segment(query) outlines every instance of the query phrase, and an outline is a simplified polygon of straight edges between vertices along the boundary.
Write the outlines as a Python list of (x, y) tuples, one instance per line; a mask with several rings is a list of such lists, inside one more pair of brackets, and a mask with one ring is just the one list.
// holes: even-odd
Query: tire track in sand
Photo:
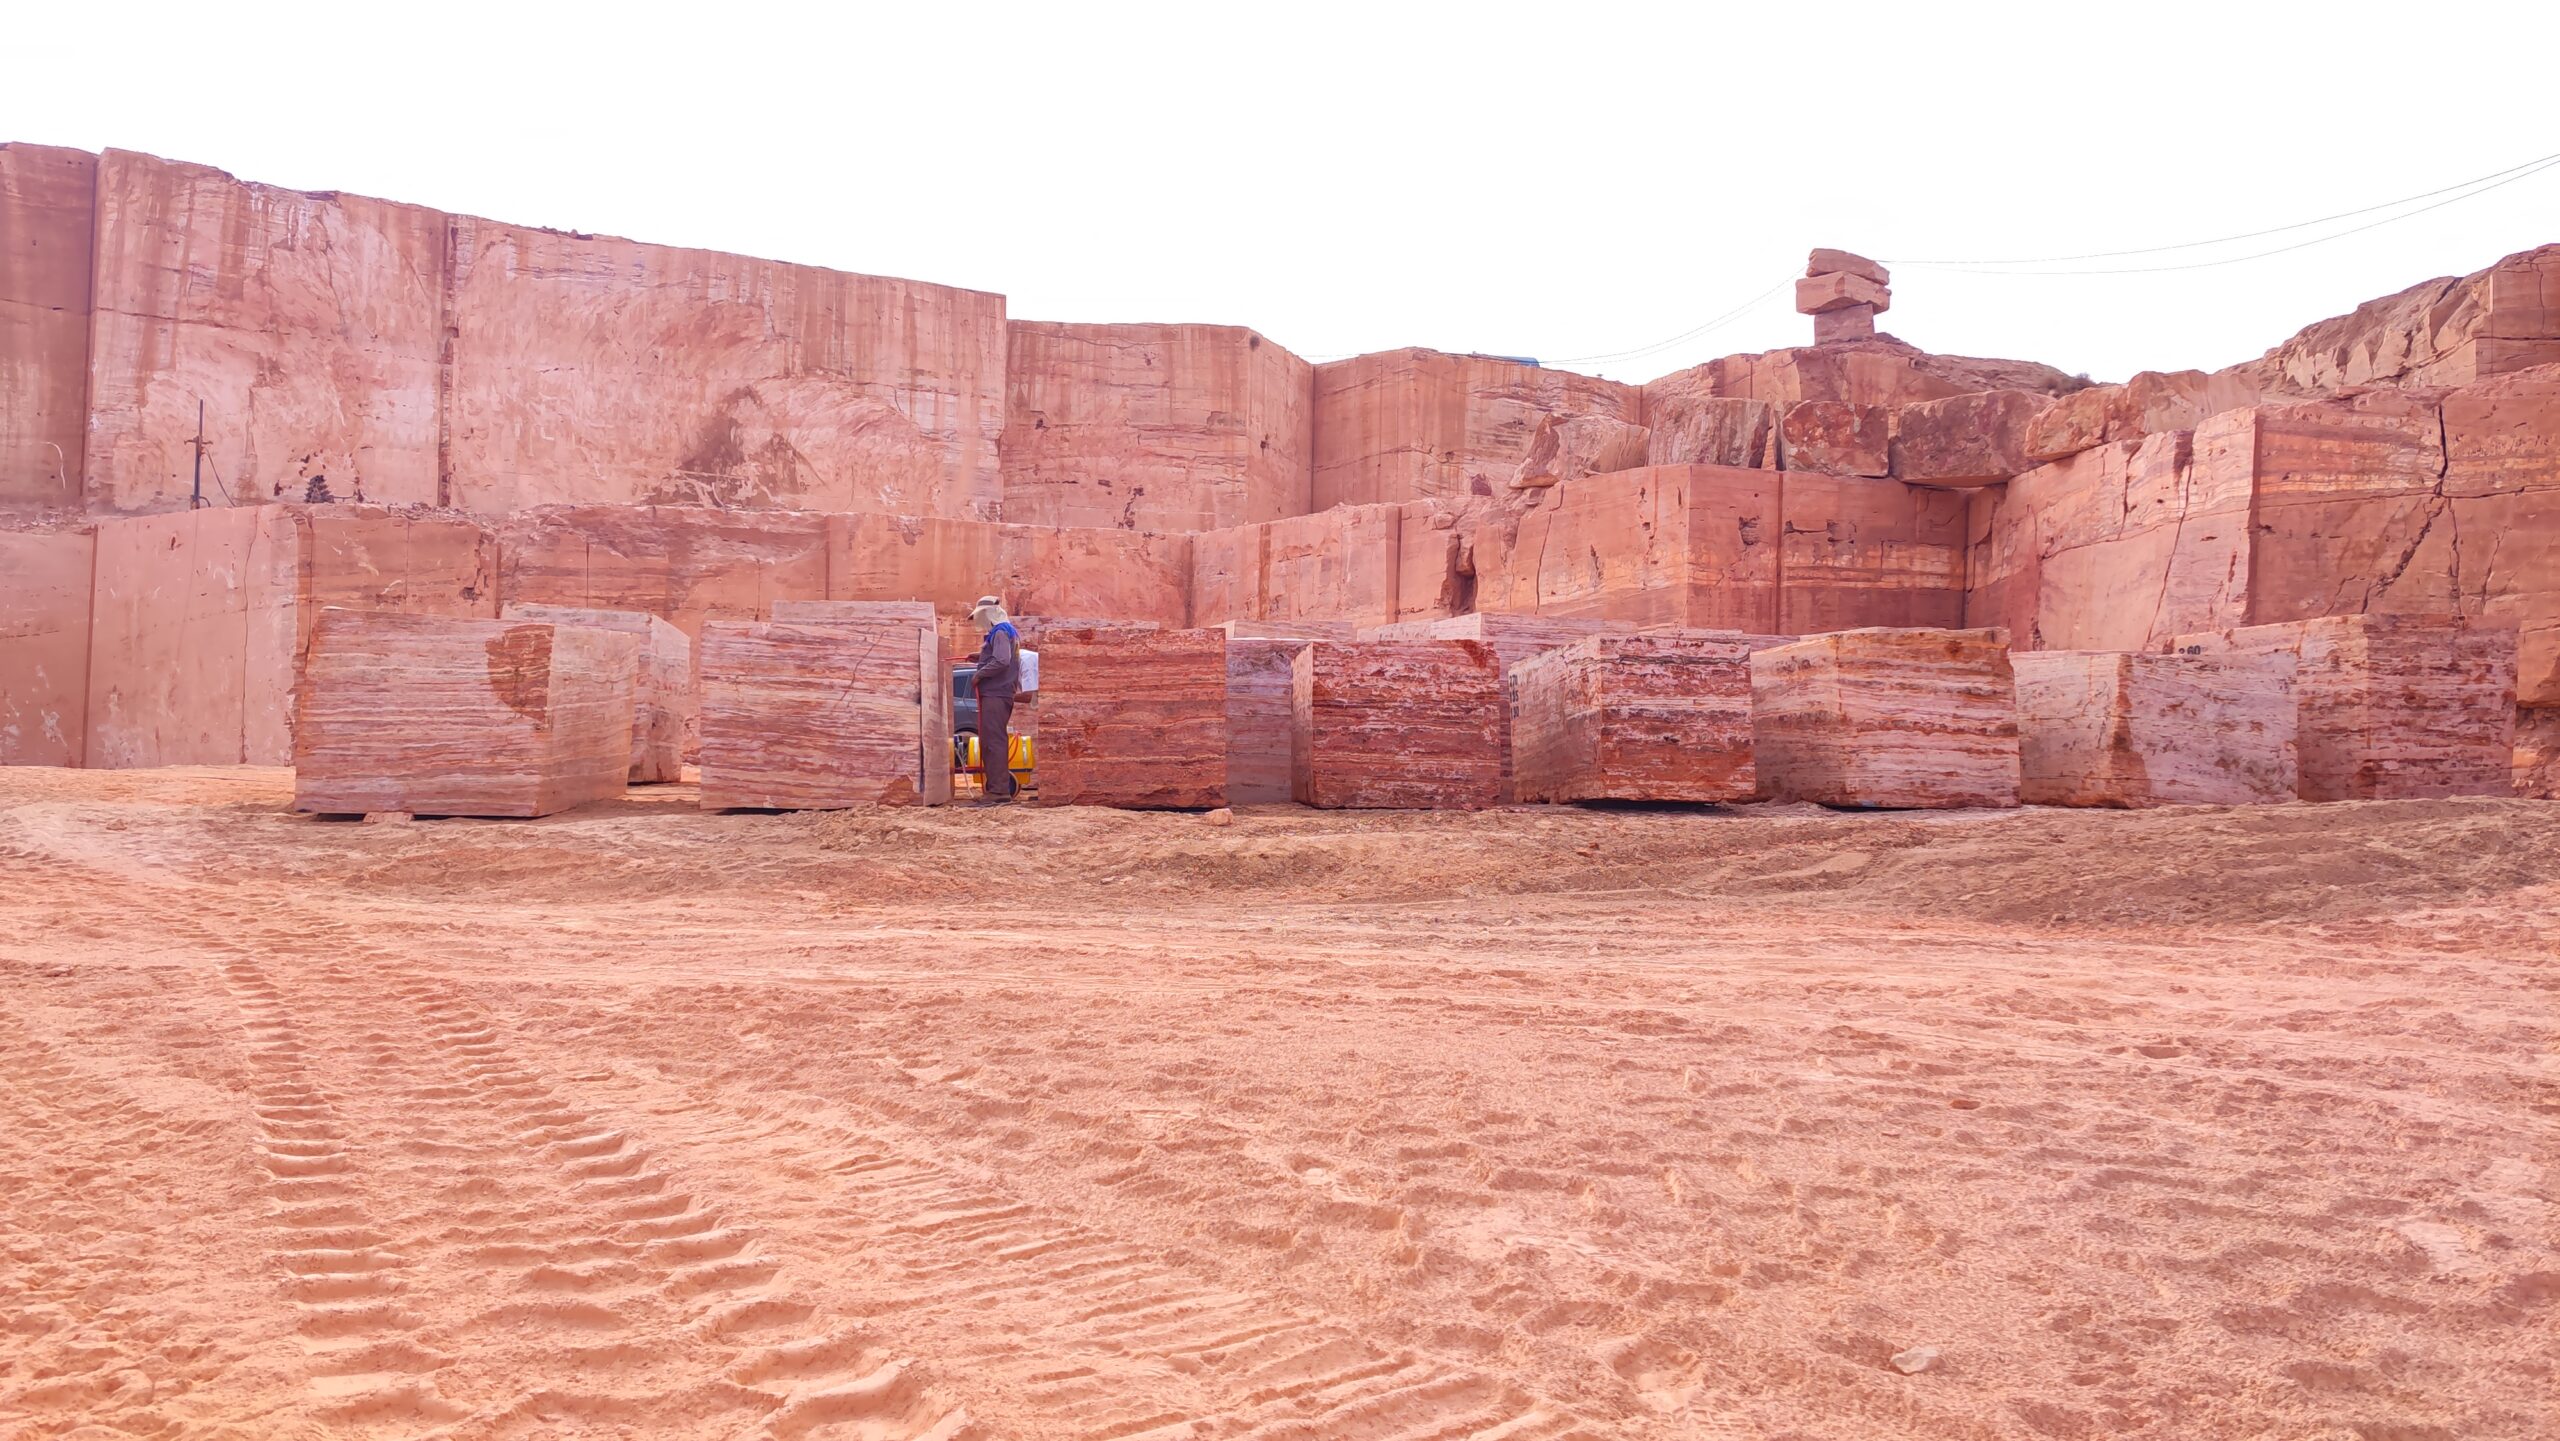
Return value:
[[(397, 969), (336, 960), (291, 968), (284, 988), (244, 958), (228, 964), (268, 1075), (258, 1090), (261, 1121), (295, 1132), (261, 1141), (303, 1221), (328, 1226), (329, 1247), (302, 1247), (291, 1257), (325, 1279), (297, 1281), (347, 1311), (348, 1356), (329, 1355), (313, 1378), (322, 1420), (397, 1431), (433, 1423), (454, 1437), (531, 1436), (609, 1427), (617, 1434), (855, 1436), (881, 1441), (949, 1441), (968, 1428), (968, 1415), (872, 1331), (840, 1323), (751, 1224), (665, 1168), (635, 1130), (564, 1097), (540, 1070), (508, 1053), (483, 1014), (455, 989), (416, 977), (382, 985)], [(382, 1132), (385, 1163), (372, 1185), (412, 1204), (402, 1222), (374, 1225), (352, 1204), (354, 1152), (347, 1121)], [(323, 922), (295, 928), (298, 945), (340, 957), (363, 949), (348, 929)], [(324, 1090), (309, 1073), (323, 1067), (350, 1083)], [(301, 1029), (337, 1040), (305, 1049)], [(432, 1389), (403, 1366), (436, 1373)], [(254, 930), (233, 943), (256, 950)]]

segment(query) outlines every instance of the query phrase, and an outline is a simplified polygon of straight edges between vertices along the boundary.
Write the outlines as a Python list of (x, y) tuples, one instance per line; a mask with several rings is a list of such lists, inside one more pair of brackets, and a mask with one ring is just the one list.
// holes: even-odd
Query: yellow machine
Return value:
[[(963, 794), (978, 794), (984, 791), (983, 761), (979, 739), (973, 732), (954, 737), (954, 768), (955, 792)], [(1034, 737), (1022, 735), (1009, 736), (1008, 766), (1020, 791), (1027, 793), (1034, 785), (1035, 746)]]

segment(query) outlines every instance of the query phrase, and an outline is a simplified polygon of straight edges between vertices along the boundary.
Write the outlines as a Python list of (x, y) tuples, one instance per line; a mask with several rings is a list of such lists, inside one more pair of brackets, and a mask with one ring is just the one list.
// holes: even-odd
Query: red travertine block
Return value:
[(1231, 641), (1243, 639), (1264, 639), (1305, 641), (1316, 640), (1351, 641), (1357, 638), (1357, 626), (1350, 620), (1306, 620), (1284, 621), (1230, 620), (1219, 623), (1216, 627), (1228, 635)]
[(679, 782), (688, 738), (695, 719), (692, 643), (684, 633), (663, 618), (639, 612), (514, 603), (503, 607), (502, 620), (585, 626), (636, 636), (633, 744), (629, 780), (633, 783)]
[(2013, 653), (2024, 803), (2041, 805), (2127, 807), (2187, 804), (2233, 805), (2293, 800), (2298, 783), (2293, 662), (2290, 656), (2220, 657), (2102, 652), (2047, 651)]
[(1839, 273), (1856, 276), (1880, 286), (1889, 285), (1890, 272), (1880, 263), (1866, 257), (1834, 248), (1819, 247), (1810, 251), (1806, 273), (1807, 278)]
[(1512, 728), (1517, 703), (1508, 686), (1509, 669), (1528, 658), (1597, 634), (1633, 632), (1634, 622), (1603, 617), (1564, 617), (1495, 612), (1477, 613), (1367, 628), (1359, 636), (1364, 641), (1470, 640), (1484, 642), (1493, 651), (1505, 677), (1506, 702), (1503, 717), (1503, 775), (1501, 801), (1513, 801)]
[(2034, 419), (2053, 403), (2050, 396), (2032, 391), (2011, 389), (1979, 392), (1903, 406), (1895, 414), (1890, 454), (1892, 476), (1907, 483), (1959, 487), (1979, 486), (2004, 481), (2031, 468), (2036, 463), (2028, 457), (2027, 432)]
[(1611, 800), (1718, 802), (1748, 800), (1755, 792), (1750, 664), (1753, 644), (1740, 635), (1690, 631), (1624, 636), (1593, 636), (1521, 661), (1511, 668), (1513, 763), (1518, 799), (1531, 802)]
[(23, 144), (0, 144), (0, 275), (0, 514), (81, 507), (92, 292), (97, 156), (83, 151)]
[(2508, 794), (2513, 784), (2517, 634), (2511, 626), (2460, 621), (2450, 616), (2359, 615), (2252, 626), (2172, 638), (2175, 653), (2294, 659), (2300, 794), (2303, 800), (2393, 799)]
[(1641, 467), (1647, 464), (1651, 433), (1649, 428), (1601, 416), (1576, 416), (1562, 419), (1547, 417), (1539, 422), (1526, 453), (1508, 483), (1510, 489), (1543, 489), (1588, 475)]
[(84, 760), (95, 539), (89, 532), (0, 532), (0, 765), (82, 766)]
[(331, 610), (318, 624), (296, 692), (294, 747), (296, 809), (321, 813), (394, 811), (434, 815), (534, 817), (622, 794), (631, 763), (637, 636), (590, 627)]
[(1266, 521), (1304, 513), (1310, 508), (1312, 366), (1264, 337), (1241, 327), (1143, 324), (1095, 325), (1007, 321), (1006, 400), (1001, 455), (1006, 520), (1030, 524), (1185, 532)]
[(1292, 778), (1296, 799), (1323, 808), (1479, 809), (1499, 804), (1502, 763), (1502, 691), (1499, 664), (1489, 645), (1462, 641), (1311, 643), (1294, 658), (1292, 676)]
[(2014, 688), (2006, 635), (1995, 629), (1874, 628), (1819, 635), (1752, 655), (1754, 750), (1761, 786), (1773, 796), (1837, 806), (1889, 808), (2005, 807), (2019, 805), (2020, 759)]
[(209, 167), (109, 149), (98, 160), (94, 318), (89, 358), (85, 494), (93, 512), (160, 510), (188, 503), (199, 400), (206, 406), (207, 497), (225, 493), (236, 502), (304, 499), (323, 476), (333, 497), (384, 503), (439, 503), (440, 349), (444, 331), (448, 217), (434, 210), (331, 192), (305, 192), (245, 182)]
[(1209, 809), (1228, 804), (1226, 791), (1229, 682), (1226, 636), (1216, 630), (1053, 630), (1042, 640), (1038, 800), (1041, 805), (1098, 805), (1132, 809)]
[[(1294, 657), (1312, 643), (1312, 638), (1244, 635), (1231, 622), (1227, 627), (1226, 792), (1229, 805), (1277, 803), (1292, 799), (1292, 678)], [(1347, 623), (1339, 640), (1350, 640)]]
[(704, 809), (838, 809), (875, 804), (941, 804), (951, 795), (951, 718), (947, 660), (939, 634), (910, 620), (819, 622), (712, 622), (704, 627), (699, 647), (701, 686), (701, 804)]

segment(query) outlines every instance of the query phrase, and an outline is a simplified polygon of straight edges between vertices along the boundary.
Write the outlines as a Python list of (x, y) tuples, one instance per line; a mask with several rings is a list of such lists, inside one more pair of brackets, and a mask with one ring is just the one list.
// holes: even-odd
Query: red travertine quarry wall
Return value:
[(1768, 628), (1691, 619), (1690, 626), (1799, 634), (1873, 626), (1954, 627), (1960, 623), (1964, 598), (1966, 505), (1962, 495), (1885, 480), (1788, 471), (1782, 479), (1782, 534), (1776, 623)]
[(497, 615), (496, 566), (487, 537), (469, 522), (359, 507), (294, 507), (271, 505), (178, 512), (105, 521), (97, 527), (89, 644), (87, 765), (98, 767), (289, 762), (293, 679), (322, 609), (486, 619)]
[(80, 508), (87, 389), (97, 157), (82, 151), (20, 144), (0, 144), (0, 512)]
[(670, 620), (698, 642), (706, 620), (766, 620), (777, 599), (829, 599), (828, 518), (816, 513), (595, 505), (546, 508), (510, 517), (496, 526), (500, 556), (500, 593), (504, 601), (644, 611)]
[(1643, 391), (1617, 382), (1493, 358), (1407, 348), (1315, 366), (1313, 508), (1497, 494), (1514, 476), (1543, 418), (1595, 414), (1628, 423), (1641, 423)]
[(1007, 326), (1005, 421), (1001, 451), (1004, 515), (1009, 521), (1055, 526), (1197, 531), (1295, 516), (1310, 510), (1313, 372), (1311, 365), (1250, 329), (1195, 325), (1090, 325), (1012, 320)]
[(1003, 297), (923, 283), (457, 217), (452, 220), (447, 438), (451, 504), (489, 514), (554, 503), (646, 503), (868, 511), (995, 519), (1002, 499), (997, 448), (1003, 425), (1004, 328)]
[(1550, 501), (1522, 518), (1495, 589), (1479, 591), (1479, 608), (1619, 620), (1641, 625), (1772, 632), (1777, 622), (1783, 475), (1776, 471), (1713, 466), (1661, 466), (1592, 477), (1556, 488)]
[(0, 765), (80, 766), (85, 752), (91, 599), (96, 540), (86, 532), (0, 532)]
[(1726, 357), (1651, 381), (1643, 387), (1646, 410), (1700, 396), (1737, 397), (1787, 408), (1806, 401), (1836, 401), (1861, 406), (1903, 406), (1978, 391), (2012, 389), (2060, 396), (2086, 384), (2049, 366), (2030, 362), (1933, 355), (1886, 334), (1871, 339)]
[(333, 193), (305, 193), (243, 182), (211, 168), (110, 149), (100, 158), (85, 471), (88, 507), (103, 514), (183, 507), (191, 491), (199, 401), (205, 408), (207, 498), (304, 500), (312, 479), (325, 476), (331, 496), (392, 503), (437, 502), (438, 361), (443, 309), (445, 218), (431, 210)]

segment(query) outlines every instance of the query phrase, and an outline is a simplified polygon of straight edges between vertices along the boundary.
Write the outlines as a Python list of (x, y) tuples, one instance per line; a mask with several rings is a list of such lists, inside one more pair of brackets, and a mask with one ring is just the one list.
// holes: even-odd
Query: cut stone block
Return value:
[(1061, 629), (1053, 629), (1042, 638), (1038, 801), (1044, 805), (1098, 805), (1132, 809), (1213, 809), (1230, 803), (1226, 791), (1229, 682), (1226, 636), (1214, 630)]
[[(1230, 622), (1226, 651), (1227, 679), (1226, 717), (1227, 735), (1226, 793), (1229, 805), (1276, 803), (1292, 799), (1291, 760), (1292, 666), (1295, 656), (1313, 642), (1311, 638), (1238, 635)], [(1347, 623), (1339, 640), (1350, 640)]]
[(1292, 777), (1296, 799), (1323, 808), (1480, 809), (1500, 803), (1502, 692), (1498, 660), (1489, 645), (1462, 641), (1311, 643), (1294, 658), (1292, 676)]
[(1365, 641), (1478, 640), (1491, 647), (1505, 676), (1505, 704), (1503, 718), (1503, 777), (1501, 800), (1506, 803), (1514, 799), (1512, 740), (1516, 701), (1507, 681), (1510, 669), (1524, 660), (1593, 635), (1631, 632), (1636, 628), (1632, 622), (1598, 617), (1563, 617), (1494, 612), (1478, 613), (1364, 629), (1360, 638)]
[(1659, 395), (1648, 394), (1644, 410), (1648, 436), (1644, 465), (1698, 464), (1767, 468), (1775, 465), (1774, 409), (1763, 401), (1671, 389)]
[(951, 704), (944, 644), (936, 631), (907, 620), (831, 622), (713, 622), (705, 626), (699, 647), (701, 684), (701, 804), (704, 809), (837, 809), (876, 804), (941, 804), (951, 796)]
[(2115, 807), (2264, 804), (2293, 800), (2298, 785), (2292, 657), (2218, 657), (2100, 652), (2014, 652), (2022, 770), (2021, 799), (2028, 804)]
[(1747, 800), (1755, 793), (1750, 665), (1753, 643), (1737, 634), (1693, 631), (1593, 637), (1519, 661), (1510, 671), (1514, 773), (1520, 801), (1567, 802), (1599, 800), (1718, 802)]
[(415, 815), (535, 817), (623, 794), (630, 765), (639, 636), (594, 627), (331, 610), (318, 623), (295, 694), (295, 808), (327, 815), (402, 811)]
[(2005, 632), (1987, 629), (1871, 628), (1814, 636), (1752, 655), (1754, 752), (1761, 785), (1773, 796), (1837, 806), (1880, 808), (2005, 807), (2019, 805), (2020, 755), (2013, 679)]
[(87, 532), (20, 533), (0, 531), (0, 765), (80, 766), (84, 762), (95, 538)]
[(1875, 324), (1876, 308), (1868, 305), (1851, 305), (1823, 311), (1814, 315), (1815, 344), (1819, 347), (1872, 339), (1876, 334)]
[(2294, 659), (2300, 797), (2305, 800), (2392, 799), (2508, 794), (2513, 786), (2518, 632), (2510, 626), (2460, 621), (2449, 616), (2358, 615), (2251, 626), (2172, 638), (2173, 653)]
[(688, 738), (695, 719), (692, 643), (684, 633), (665, 619), (641, 612), (565, 607), (518, 603), (503, 607), (503, 620), (585, 626), (634, 635), (640, 640), (636, 656), (632, 762), (628, 779), (633, 783), (679, 782)]
[(1511, 489), (1542, 489), (1590, 475), (1640, 467), (1648, 463), (1649, 428), (1599, 416), (1578, 416), (1562, 419), (1550, 416), (1541, 421), (1520, 464), (1508, 484)]

